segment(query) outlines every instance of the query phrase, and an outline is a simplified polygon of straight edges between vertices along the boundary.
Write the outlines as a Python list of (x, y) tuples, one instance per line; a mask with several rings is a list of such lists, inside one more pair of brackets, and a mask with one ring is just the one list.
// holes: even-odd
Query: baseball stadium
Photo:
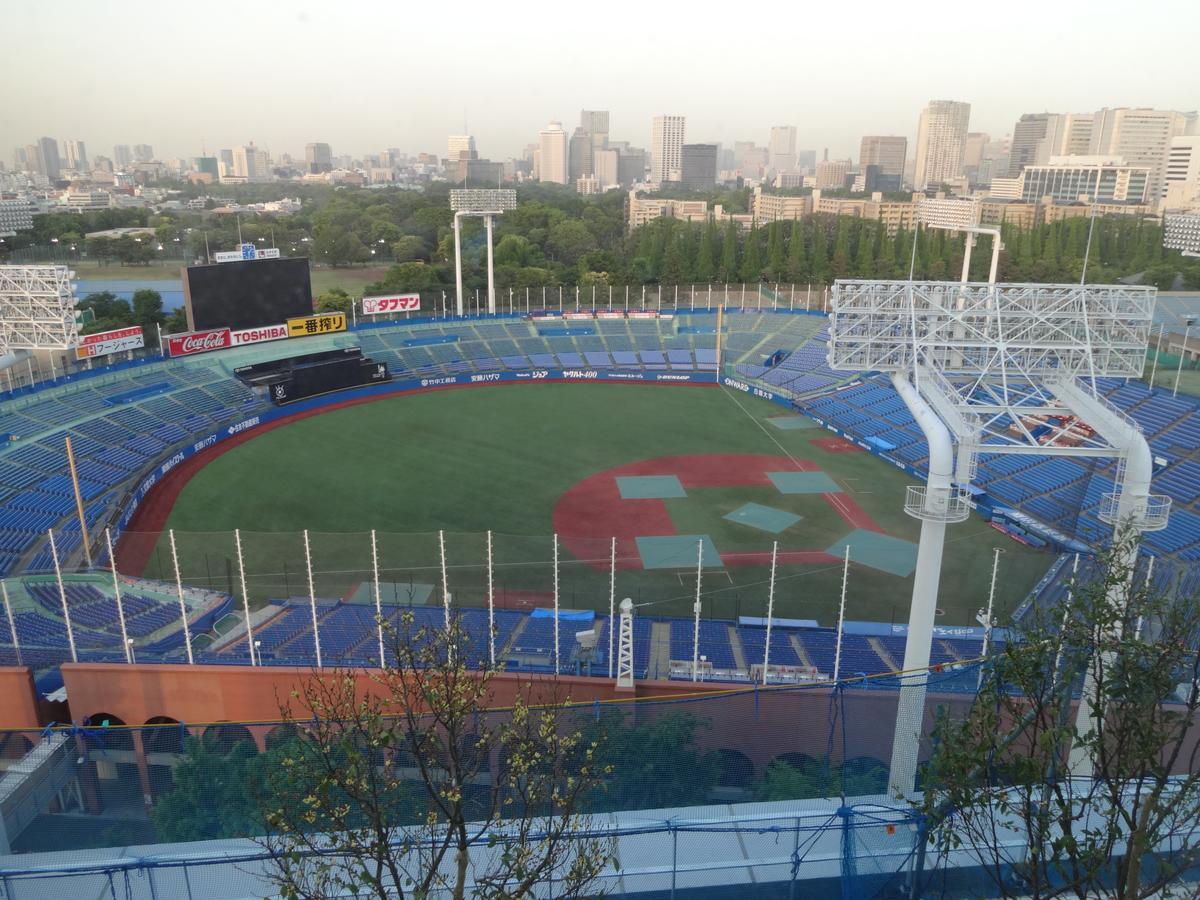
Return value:
[[(631, 741), (685, 716), (692, 730), (686, 749), (641, 748), (649, 761), (624, 806), (602, 810), (593, 826), (613, 835), (622, 862), (598, 876), (606, 892), (642, 896), (893, 896), (931, 878), (972, 891), (968, 853), (929, 854), (900, 769), (927, 761), (934, 715), (968, 705), (1013, 622), (1061, 604), (1094, 552), (1111, 538), (1139, 450), (1104, 445), (1113, 434), (1144, 436), (1148, 467), (1132, 578), (1176, 595), (1200, 591), (1200, 399), (1144, 383), (1146, 333), (1182, 322), (1188, 301), (1141, 288), (1092, 288), (1128, 335), (1083, 305), (1093, 327), (1081, 352), (1039, 337), (1082, 388), (1065, 386), (1023, 360), (1022, 376), (1052, 388), (990, 407), (923, 373), (910, 331), (856, 305), (893, 288), (840, 282), (829, 292), (798, 285), (698, 286), (638, 296), (538, 290), (493, 297), (490, 307), (444, 312), (444, 297), (413, 295), (388, 311), (299, 316), (268, 309), (257, 321), (204, 320), (197, 288), (195, 330), (31, 376), (0, 399), (0, 560), (6, 621), (0, 623), (0, 678), (4, 678), (0, 795), (5, 896), (262, 896), (262, 854), (253, 834), (220, 828), (172, 831), (193, 740), (266, 757), (279, 736), (296, 732), (284, 702), (299, 681), (336, 669), (362, 680), (401, 663), (384, 635), (406, 623), (435, 630), (457, 621), (469, 639), (470, 668), (492, 673), (499, 697), (511, 700), (530, 684), (563, 685), (581, 722), (618, 710)], [(925, 410), (962, 445), (966, 403), (989, 410), (951, 484)], [(686, 760), (712, 774), (702, 789), (675, 796), (648, 783)], [(781, 761), (822, 786), (789, 798), (762, 788)], [(999, 286), (1076, 313), (1080, 287)], [(906, 366), (917, 372), (918, 403), (896, 384)], [(970, 356), (961, 333), (937, 353)], [(938, 477), (948, 499), (934, 511)]]

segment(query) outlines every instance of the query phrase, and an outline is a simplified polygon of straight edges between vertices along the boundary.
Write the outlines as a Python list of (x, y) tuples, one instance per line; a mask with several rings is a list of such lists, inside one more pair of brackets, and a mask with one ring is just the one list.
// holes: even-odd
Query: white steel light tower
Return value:
[(0, 355), (11, 349), (68, 349), (78, 344), (78, 328), (75, 318), (75, 297), (71, 280), (75, 274), (63, 266), (37, 265), (0, 266)]
[(496, 312), (493, 257), (493, 217), (516, 208), (516, 191), (509, 189), (457, 189), (450, 191), (450, 204), (455, 213), (453, 222), (455, 246), (456, 282), (456, 310), (458, 316), (464, 316), (464, 300), (462, 280), (461, 241), (461, 216), (484, 217), (487, 235), (488, 305), (490, 315)]
[(917, 203), (917, 217), (919, 222), (931, 228), (955, 232), (962, 231), (965, 235), (965, 248), (961, 278), (964, 283), (968, 280), (970, 263), (976, 235), (987, 234), (992, 236), (992, 255), (988, 282), (995, 283), (1002, 238), (998, 229), (978, 227), (981, 205), (978, 200), (959, 198), (924, 198)]
[[(828, 362), (835, 371), (886, 372), (923, 432), (929, 445), (928, 483), (908, 488), (904, 511), (922, 521), (904, 665), (906, 672), (928, 669), (946, 523), (963, 521), (969, 513), (967, 485), (974, 478), (978, 453), (1115, 457), (1122, 461), (1118, 489), (1102, 498), (1100, 519), (1117, 526), (1144, 531), (1165, 527), (1171, 500), (1149, 493), (1152, 462), (1148, 446), (1138, 427), (1095, 393), (1095, 377), (1140, 377), (1153, 314), (1155, 290), (1150, 287), (873, 281), (838, 281), (832, 292)], [(923, 681), (901, 687), (892, 760), (890, 790), (907, 795), (913, 790), (926, 690)]]

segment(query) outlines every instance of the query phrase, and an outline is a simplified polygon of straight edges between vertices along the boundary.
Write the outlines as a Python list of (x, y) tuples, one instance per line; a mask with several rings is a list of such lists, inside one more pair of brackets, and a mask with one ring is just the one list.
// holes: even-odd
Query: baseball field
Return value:
[[(320, 597), (371, 600), (377, 571), (384, 602), (441, 604), (446, 590), (456, 605), (482, 605), (490, 589), (499, 606), (549, 606), (557, 589), (561, 608), (608, 610), (610, 593), (634, 599), (643, 615), (691, 615), (698, 588), (704, 617), (765, 614), (772, 554), (776, 558), (775, 615), (834, 623), (848, 551), (847, 616), (860, 619), (906, 622), (920, 525), (902, 512), (904, 487), (914, 479), (778, 405), (721, 387), (555, 383), (430, 391), (328, 410), (214, 448), (212, 455), (152, 496), (122, 554), (123, 565), (147, 576), (174, 580), (170, 528), (184, 582), (240, 593), (241, 572), (254, 604), (311, 592)], [(975, 613), (986, 601), (994, 546), (1003, 546), (996, 608), (1002, 613), (1019, 602), (1047, 569), (1052, 557), (1007, 540), (978, 518), (948, 528), (937, 621), (945, 625), (974, 624)]]

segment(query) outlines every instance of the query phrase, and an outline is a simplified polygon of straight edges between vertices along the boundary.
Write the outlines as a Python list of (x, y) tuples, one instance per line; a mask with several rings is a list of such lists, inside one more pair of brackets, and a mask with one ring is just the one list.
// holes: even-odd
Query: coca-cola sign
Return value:
[(168, 336), (166, 340), (168, 353), (172, 357), (176, 357), (229, 348), (233, 345), (230, 328), (222, 328)]

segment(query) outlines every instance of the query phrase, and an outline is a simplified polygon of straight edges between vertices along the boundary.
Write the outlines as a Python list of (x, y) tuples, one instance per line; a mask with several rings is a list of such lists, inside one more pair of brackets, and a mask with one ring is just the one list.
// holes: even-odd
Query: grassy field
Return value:
[[(88, 280), (130, 281), (141, 280), (176, 280), (180, 278), (180, 260), (145, 266), (122, 266), (116, 263), (101, 266), (89, 261), (80, 261), (71, 265), (80, 279)], [(359, 297), (367, 284), (380, 280), (386, 273), (388, 266), (357, 266), (353, 267), (318, 267), (311, 270), (311, 279), (314, 296), (336, 287)]]
[[(237, 578), (232, 530), (240, 527), (252, 598), (308, 595), (301, 529), (309, 528), (317, 593), (340, 597), (371, 577), (370, 529), (378, 529), (379, 565), (392, 597), (405, 597), (409, 585), (437, 585), (430, 602), (440, 602), (439, 528), (445, 530), (449, 588), (456, 604), (479, 604), (486, 598), (486, 530), (492, 530), (496, 590), (549, 593), (553, 588), (552, 510), (557, 499), (583, 478), (625, 463), (677, 454), (767, 454), (814, 461), (888, 533), (915, 543), (920, 526), (900, 509), (908, 476), (864, 453), (830, 454), (810, 442), (830, 435), (821, 429), (780, 430), (764, 422), (786, 412), (776, 405), (722, 389), (553, 384), (417, 394), (336, 410), (265, 433), (218, 457), (185, 486), (167, 524), (175, 530), (185, 581), (228, 589)], [(761, 502), (803, 517), (777, 536), (782, 549), (824, 550), (852, 530), (819, 495), (785, 495), (760, 487), (698, 489), (666, 503), (677, 534), (709, 534), (720, 552), (770, 551), (772, 535), (721, 517), (747, 501)], [(975, 611), (986, 602), (992, 546), (1005, 546), (997, 599), (1000, 610), (1014, 607), (1046, 570), (1052, 558), (1004, 539), (977, 518), (949, 528), (941, 589), (941, 624), (973, 624)], [(776, 615), (832, 622), (836, 619), (841, 564), (781, 565), (776, 594)], [(702, 584), (704, 616), (762, 615), (766, 607), (767, 567), (707, 567)], [(686, 571), (623, 569), (617, 574), (617, 597), (632, 596), (647, 614), (689, 614), (695, 592), (694, 569)], [(912, 581), (852, 562), (847, 602), (850, 617), (906, 622)], [(558, 587), (563, 607), (607, 609), (609, 539), (602, 531), (580, 560), (563, 550)], [(149, 563), (147, 575), (170, 575), (170, 550), (164, 538)]]

